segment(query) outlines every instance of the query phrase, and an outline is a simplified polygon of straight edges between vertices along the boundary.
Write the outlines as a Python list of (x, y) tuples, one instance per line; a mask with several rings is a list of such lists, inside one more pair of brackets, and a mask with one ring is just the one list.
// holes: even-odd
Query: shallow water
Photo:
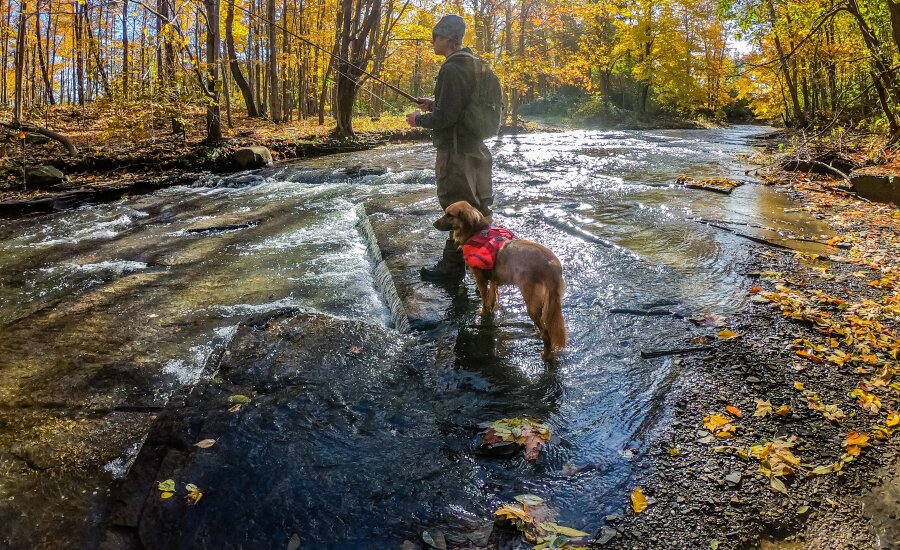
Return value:
[[(575, 131), (507, 137), (491, 144), (495, 160), (496, 222), (552, 248), (562, 261), (568, 289), (563, 304), (572, 343), (554, 367), (539, 360), (540, 347), (520, 300), (510, 291), (500, 297), (503, 309), (492, 323), (475, 319), (477, 298), (472, 287), (448, 289), (420, 282), (416, 272), (438, 255), (443, 237), (429, 226), (438, 213), (433, 194), (433, 150), (428, 145), (402, 145), (284, 165), (253, 174), (209, 177), (197, 184), (51, 216), (2, 223), (0, 230), (0, 401), (12, 407), (163, 407), (176, 390), (197, 383), (212, 353), (229, 345), (238, 323), (248, 315), (290, 306), (367, 326), (384, 346), (366, 369), (302, 372), (287, 390), (278, 385), (229, 437), (238, 462), (219, 498), (206, 500), (207, 513), (182, 521), (191, 534), (211, 546), (238, 538), (279, 543), (294, 533), (327, 548), (365, 541), (373, 547), (395, 547), (426, 527), (483, 517), (518, 493), (545, 496), (563, 524), (596, 531), (604, 514), (623, 507), (639, 459), (665, 414), (664, 397), (679, 369), (672, 359), (640, 359), (640, 351), (684, 347), (697, 330), (678, 316), (734, 313), (745, 304), (748, 285), (740, 264), (758, 250), (736, 235), (693, 221), (697, 218), (723, 220), (737, 230), (815, 252), (814, 245), (784, 236), (818, 237), (828, 231), (785, 198), (744, 175), (749, 136), (764, 131), (760, 126), (724, 129), (639, 132)], [(530, 414), (549, 424), (558, 438), (536, 462), (477, 459), (468, 450), (479, 422)], [(675, 187), (676, 176), (729, 177), (749, 182), (729, 196)], [(195, 463), (187, 468), (206, 486), (224, 478), (225, 471), (212, 472)], [(678, 315), (642, 316), (609, 313), (611, 308), (664, 309)], [(241, 523), (248, 513), (238, 494), (254, 500), (253, 521)], [(359, 167), (384, 167), (383, 174), (354, 175)], [(372, 234), (359, 227), (365, 215)]]

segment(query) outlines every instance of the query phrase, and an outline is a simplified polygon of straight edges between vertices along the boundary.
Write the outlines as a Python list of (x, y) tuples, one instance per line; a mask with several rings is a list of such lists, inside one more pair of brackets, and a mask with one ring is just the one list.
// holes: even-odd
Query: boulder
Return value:
[(237, 149), (234, 153), (234, 162), (239, 168), (246, 169), (258, 168), (270, 165), (273, 160), (270, 152), (265, 146), (251, 146)]
[(44, 187), (56, 185), (66, 182), (68, 178), (61, 171), (51, 166), (42, 165), (26, 168), (26, 183), (31, 186), (40, 187)]
[(850, 180), (853, 190), (862, 197), (873, 201), (889, 203), (900, 205), (900, 175), (867, 173), (857, 173), (855, 172), (850, 175)]

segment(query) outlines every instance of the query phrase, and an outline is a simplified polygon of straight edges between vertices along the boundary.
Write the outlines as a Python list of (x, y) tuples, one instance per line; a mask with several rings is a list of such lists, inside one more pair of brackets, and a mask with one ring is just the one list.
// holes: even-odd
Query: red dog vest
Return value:
[(470, 267), (485, 270), (492, 269), (495, 263), (496, 256), (501, 249), (511, 240), (517, 237), (507, 229), (499, 227), (490, 227), (474, 235), (463, 245), (462, 250), (465, 263)]

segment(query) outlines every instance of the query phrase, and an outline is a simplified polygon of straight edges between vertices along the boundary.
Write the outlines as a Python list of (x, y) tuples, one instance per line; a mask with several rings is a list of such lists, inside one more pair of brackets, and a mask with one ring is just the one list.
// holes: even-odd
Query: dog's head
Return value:
[(445, 210), (445, 214), (435, 222), (435, 226), (443, 226), (452, 228), (454, 240), (461, 245), (467, 241), (474, 234), (483, 229), (488, 225), (484, 217), (479, 210), (475, 208), (465, 201), (458, 201), (448, 206)]

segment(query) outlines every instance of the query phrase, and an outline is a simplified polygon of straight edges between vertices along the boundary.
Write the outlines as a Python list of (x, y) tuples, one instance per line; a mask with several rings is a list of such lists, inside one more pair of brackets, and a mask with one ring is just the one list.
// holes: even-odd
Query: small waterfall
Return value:
[(392, 276), (382, 256), (378, 242), (367, 213), (363, 204), (359, 204), (356, 211), (359, 220), (357, 226), (367, 242), (367, 253), (372, 259), (375, 265), (373, 276), (376, 288), (382, 295), (392, 314), (395, 329), (401, 332), (408, 332), (410, 328), (409, 320), (402, 302), (399, 296)]

